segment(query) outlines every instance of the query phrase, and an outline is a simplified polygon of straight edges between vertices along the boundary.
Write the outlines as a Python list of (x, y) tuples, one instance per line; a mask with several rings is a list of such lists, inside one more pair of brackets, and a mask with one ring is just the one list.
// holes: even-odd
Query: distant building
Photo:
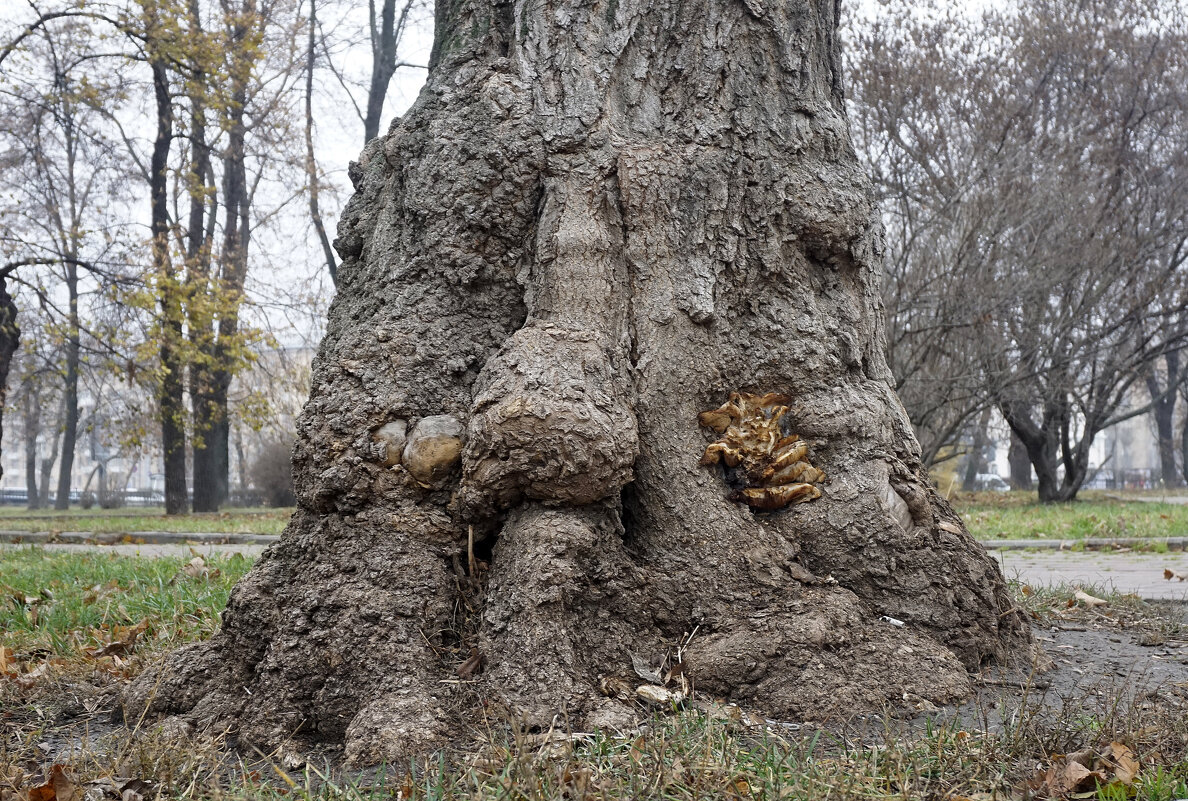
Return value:
[[(260, 353), (255, 364), (235, 378), (231, 391), (233, 421), (231, 434), (229, 484), (234, 491), (249, 486), (251, 467), (262, 445), (268, 440), (290, 438), (295, 430), (295, 420), (308, 396), (312, 361), (316, 351), (311, 347), (271, 349)], [(105, 426), (105, 412), (116, 415), (106, 407), (97, 408), (94, 396), (80, 396), (80, 429), (75, 453), (71, 484), (72, 497), (87, 491), (99, 496), (99, 477), (105, 473), (110, 490), (128, 492), (146, 498), (162, 495), (164, 488), (163, 461), (156, 427), (149, 426), (150, 439), (136, 452), (123, 452), (114, 442), (120, 438), (115, 425)], [(26, 455), (19, 409), (7, 409), (0, 461), (3, 467), (0, 489), (7, 503), (25, 503)], [(130, 387), (113, 407), (151, 408), (152, 402), (139, 387)], [(37, 440), (38, 487), (42, 460), (50, 458), (55, 438), (46, 425)], [(51, 498), (57, 488), (58, 466), (56, 459), (48, 486)], [(266, 401), (270, 413), (262, 420), (254, 410), (262, 408), (261, 400)]]

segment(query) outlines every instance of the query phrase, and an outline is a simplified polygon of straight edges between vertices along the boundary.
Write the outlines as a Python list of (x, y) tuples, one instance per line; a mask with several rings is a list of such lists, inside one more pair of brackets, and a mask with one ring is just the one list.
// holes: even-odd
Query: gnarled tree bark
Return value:
[[(440, 743), (480, 700), (503, 705), (532, 724), (547, 725), (562, 711), (577, 726), (623, 721), (631, 709), (603, 692), (607, 679), (632, 677), (632, 655), (653, 660), (683, 642), (684, 674), (699, 688), (783, 718), (815, 718), (901, 702), (907, 692), (941, 703), (970, 692), (968, 672), (986, 662), (1031, 653), (1027, 624), (1013, 608), (1000, 572), (930, 486), (885, 363), (878, 284), (881, 243), (875, 204), (850, 145), (843, 107), (834, 0), (795, 0), (774, 4), (729, 0), (558, 0), (546, 16), (529, 3), (440, 1), (429, 85), (397, 127), (369, 144), (351, 173), (357, 190), (339, 227), (340, 282), (293, 456), (299, 508), (282, 538), (235, 589), (215, 639), (186, 649), (137, 681), (125, 699), (126, 714), (179, 714), (205, 725), (236, 725), (241, 740), (259, 745), (341, 743), (356, 762), (398, 759)], [(735, 500), (739, 472), (698, 462), (716, 433), (697, 419), (736, 392), (787, 396), (786, 429), (809, 443), (811, 463), (827, 474), (817, 499), (768, 513)], [(472, 647), (485, 667), (473, 685), (445, 684)]]

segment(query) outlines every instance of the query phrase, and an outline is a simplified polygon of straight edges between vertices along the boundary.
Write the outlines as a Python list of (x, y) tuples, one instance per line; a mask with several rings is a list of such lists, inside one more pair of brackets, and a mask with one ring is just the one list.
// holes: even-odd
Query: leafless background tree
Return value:
[[(211, 511), (228, 501), (232, 430), (251, 393), (232, 389), (237, 376), (253, 366), (261, 349), (317, 342), (327, 298), (316, 261), (294, 262), (294, 243), (311, 231), (305, 254), (321, 253), (334, 273), (323, 209), (336, 214), (347, 185), (346, 157), (319, 155), (352, 152), (377, 130), (396, 74), (424, 72), (406, 52), (408, 31), (425, 24), (429, 6), (422, 0), (385, 0), (362, 11), (344, 0), (98, 0), (83, 6), (70, 2), (34, 4), (0, 13), (0, 157), (4, 160), (0, 268), (14, 299), (10, 316), (31, 315), (31, 330), (63, 340), (52, 369), (61, 375), (61, 421), (38, 398), (45, 396), (44, 374), (19, 399), (30, 406), (30, 433), (56, 426), (57, 506), (69, 505), (80, 420), (80, 383), (89, 370), (96, 385), (123, 374), (130, 397), (150, 393), (157, 431), (142, 428), (134, 438), (163, 454), (167, 510), (185, 512), (191, 487), (194, 511)], [(357, 118), (315, 117), (326, 106), (358, 109)], [(0, 329), (14, 351), (18, 323)], [(326, 158), (337, 165), (327, 172), (318, 165)]]
[(1152, 382), (1149, 403), (1133, 403), (1159, 363), (1175, 364), (1186, 337), (1184, 276), (1188, 211), (1188, 101), (1185, 91), (1188, 33), (1180, 5), (1152, 0), (1048, 1), (995, 9), (971, 20), (957, 10), (894, 2), (852, 31), (853, 112), (859, 144), (883, 193), (889, 255), (885, 290), (891, 363), (927, 456), (934, 462), (960, 442), (976, 442), (989, 406), (996, 408), (1028, 454), (1044, 501), (1073, 499), (1089, 473), (1090, 448), (1097, 434), (1122, 420), (1174, 402), (1174, 391)]

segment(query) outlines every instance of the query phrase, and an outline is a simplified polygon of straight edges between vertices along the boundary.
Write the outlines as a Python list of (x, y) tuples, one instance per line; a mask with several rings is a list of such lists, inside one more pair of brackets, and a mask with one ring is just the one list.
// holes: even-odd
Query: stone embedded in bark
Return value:
[(727, 402), (717, 409), (700, 413), (698, 419), (700, 424), (722, 435), (720, 439), (707, 447), (700, 462), (703, 466), (722, 464), (729, 483), (738, 485), (730, 498), (760, 510), (773, 510), (819, 498), (822, 491), (815, 485), (825, 481), (825, 473), (808, 462), (809, 444), (789, 430), (786, 415), (791, 398), (772, 392), (761, 396), (736, 392), (731, 394)]
[(402, 459), (403, 466), (417, 482), (424, 486), (431, 486), (438, 483), (449, 475), (459, 460), (462, 449), (463, 425), (454, 415), (436, 415), (423, 418), (416, 424), (405, 446)]
[(390, 467), (401, 463), (403, 452), (407, 442), (407, 421), (398, 419), (386, 424), (373, 433), (372, 437), (377, 449), (377, 457), (384, 466)]

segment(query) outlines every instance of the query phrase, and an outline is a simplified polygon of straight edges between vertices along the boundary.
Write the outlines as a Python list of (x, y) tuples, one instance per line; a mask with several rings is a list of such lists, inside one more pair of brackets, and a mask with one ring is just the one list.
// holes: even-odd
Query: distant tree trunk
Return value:
[[(1181, 431), (1181, 459), (1180, 463), (1184, 478), (1186, 483), (1188, 483), (1188, 418), (1186, 418)], [(1185, 392), (1184, 399), (1186, 404), (1188, 404), (1188, 392), (1182, 389), (1181, 391)]]
[(41, 508), (48, 508), (50, 501), (50, 495), (49, 491), (51, 480), (52, 472), (57, 460), (58, 448), (62, 430), (60, 422), (64, 417), (64, 408), (60, 403), (58, 416), (52, 427), (54, 434), (52, 442), (47, 450), (49, 455), (41, 459), (40, 471), (39, 504)]
[(883, 356), (878, 208), (850, 145), (841, 89), (835, 0), (554, 2), (547, 13), (513, 14), (512, 2), (440, 1), (429, 83), (411, 112), (387, 136), (371, 140), (352, 172), (356, 190), (339, 226), (340, 281), (293, 454), (298, 510), (282, 538), (237, 586), (214, 639), (185, 648), (136, 679), (124, 699), (125, 717), (182, 713), (217, 731), (234, 724), (241, 745), (305, 748), (340, 742), (354, 763), (397, 762), (449, 741), (480, 707), (505, 708), (528, 726), (636, 726), (635, 707), (614, 699), (614, 681), (638, 683), (631, 654), (655, 667), (667, 653), (701, 693), (744, 703), (778, 719), (819, 719), (901, 704), (909, 692), (945, 704), (971, 692), (970, 674), (991, 659), (1028, 659), (1031, 635), (998, 569), (931, 486)]
[(219, 317), (212, 386), (213, 407), (217, 410), (212, 425), (212, 446), (215, 450), (219, 505), (224, 503), (229, 495), (230, 445), (229, 394), (234, 372), (239, 324), (239, 311), (247, 275), (251, 232), (251, 194), (247, 183), (246, 148), (247, 127), (245, 120), (248, 86), (253, 60), (248, 48), (257, 12), (254, 0), (245, 0), (238, 26), (231, 32), (231, 45), (237, 56), (231, 71), (231, 107), (228, 117), (228, 142), (224, 155), (224, 191), (225, 205), (224, 240), (220, 270), (221, 313)]
[(37, 478), (37, 442), (40, 434), (41, 426), (40, 391), (35, 379), (31, 378), (27, 384), (22, 396), (22, 412), (24, 427), (24, 440), (27, 504), (28, 510), (38, 510), (41, 506)]
[[(69, 506), (79, 420), (79, 382), (81, 339), (81, 324), (79, 314), (79, 284), (78, 267), (83, 235), (81, 221), (79, 179), (77, 174), (79, 134), (75, 126), (73, 102), (61, 97), (58, 110), (65, 147), (65, 208), (58, 207), (55, 214), (59, 236), (64, 246), (63, 261), (68, 301), (66, 359), (63, 392), (63, 407), (64, 415), (55, 510), (67, 510)], [(63, 222), (62, 213), (68, 215)]]
[(162, 372), (158, 396), (165, 480), (165, 510), (168, 515), (185, 514), (188, 506), (184, 386), (184, 360), (179, 352), (184, 336), (182, 288), (173, 268), (169, 251), (168, 176), (168, 158), (173, 136), (173, 114), (167, 67), (164, 55), (154, 54), (150, 60), (153, 82), (157, 126), (150, 164), (150, 230), (152, 237), (153, 267), (159, 295), (160, 317), (160, 341), (158, 345)]
[(246, 505), (245, 501), (247, 485), (245, 453), (244, 450), (242, 428), (236, 424), (234, 438), (237, 461), (237, 468), (239, 480), (237, 489), (240, 495), (240, 504)]
[(372, 67), (364, 123), (364, 144), (375, 138), (378, 134), (388, 87), (397, 67), (397, 49), (414, 0), (405, 0), (399, 18), (396, 13), (397, 0), (383, 0), (378, 21), (375, 0), (369, 0), (369, 19), (372, 54)]
[(1026, 447), (1016, 434), (1012, 430), (1008, 454), (1008, 460), (1010, 472), (1010, 481), (1012, 489), (1016, 490), (1029, 491), (1033, 489), (1032, 468)]
[(1073, 438), (1073, 411), (1066, 397), (1044, 400), (1038, 423), (1033, 419), (1032, 411), (1023, 404), (1009, 399), (1000, 402), (1000, 410), (1014, 434), (1023, 444), (1036, 476), (1038, 499), (1044, 503), (1074, 501), (1088, 474), (1090, 447), (1099, 429), (1090, 427), (1077, 437)]
[(304, 132), (306, 151), (305, 165), (308, 184), (310, 214), (333, 285), (337, 288), (337, 261), (326, 231), (320, 208), (320, 193), (318, 168), (315, 156), (313, 134), (313, 93), (316, 46), (317, 14), (317, 0), (310, 0), (309, 30), (306, 61), (306, 78), (304, 98), (304, 107), (305, 119)]
[(984, 473), (986, 464), (985, 451), (989, 443), (988, 429), (990, 420), (991, 409), (987, 407), (981, 414), (975, 424), (973, 438), (969, 455), (967, 459), (962, 484), (962, 491), (971, 492), (977, 488), (977, 477), (980, 473)]
[(1176, 449), (1174, 429), (1175, 410), (1178, 396), (1177, 388), (1181, 380), (1180, 351), (1171, 351), (1164, 356), (1165, 375), (1166, 383), (1162, 385), (1154, 370), (1149, 371), (1146, 377), (1146, 383), (1151, 399), (1151, 413), (1156, 425), (1160, 463), (1160, 479), (1164, 487), (1178, 487), (1183, 485), (1176, 463)]
[(68, 332), (66, 347), (66, 367), (63, 390), (63, 408), (64, 414), (58, 480), (54, 508), (58, 510), (69, 510), (72, 478), (79, 419), (79, 395), (78, 391), (80, 359), (80, 322), (78, 308), (78, 274), (75, 254), (71, 254), (72, 260), (66, 263), (66, 285), (69, 299)]
[[(12, 359), (19, 345), (20, 339), (20, 331), (17, 321), (17, 307), (7, 288), (7, 276), (0, 274), (0, 442), (2, 442), (3, 430), (3, 412), (6, 404), (8, 389), (8, 380)], [(2, 462), (0, 463), (0, 478), (3, 474)]]
[(223, 123), (227, 133), (227, 144), (223, 151), (224, 238), (219, 261), (219, 273), (215, 288), (218, 312), (214, 331), (205, 347), (202, 375), (202, 402), (195, 405), (195, 422), (202, 432), (202, 491), (200, 500), (197, 460), (195, 464), (195, 511), (216, 511), (229, 496), (229, 392), (238, 356), (239, 312), (247, 271), (250, 236), (251, 193), (247, 183), (246, 151), (248, 86), (255, 61), (253, 36), (260, 21), (255, 0), (243, 0), (233, 13), (226, 3), (229, 98)]
[[(192, 304), (188, 313), (189, 331), (194, 358), (190, 365), (192, 414), (194, 422), (192, 444), (192, 511), (197, 512), (217, 512), (221, 500), (220, 491), (216, 421), (219, 409), (214, 394), (212, 353), (214, 346), (214, 319), (218, 302), (204, 305)], [(187, 240), (190, 291), (205, 297), (217, 292), (210, 279), (211, 243), (207, 235), (208, 196), (210, 191), (206, 178), (211, 166), (210, 147), (206, 139), (205, 73), (198, 69), (194, 79), (195, 89), (190, 95), (191, 111), (191, 184), (202, 189), (191, 193)], [(191, 27), (201, 32), (200, 10), (197, 0), (190, 0)], [(212, 206), (208, 214), (213, 217), (215, 210)]]

